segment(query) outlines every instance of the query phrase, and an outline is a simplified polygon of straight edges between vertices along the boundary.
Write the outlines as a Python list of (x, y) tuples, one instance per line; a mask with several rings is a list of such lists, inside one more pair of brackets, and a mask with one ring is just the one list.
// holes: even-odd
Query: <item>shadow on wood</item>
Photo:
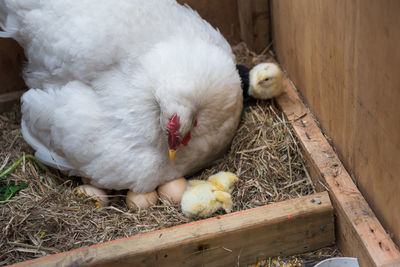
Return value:
[(0, 95), (7, 93), (23, 90), (26, 88), (25, 84), (22, 78), (22, 70), (23, 62), (25, 58), (23, 50), (17, 43), (17, 42), (11, 39), (0, 38)]

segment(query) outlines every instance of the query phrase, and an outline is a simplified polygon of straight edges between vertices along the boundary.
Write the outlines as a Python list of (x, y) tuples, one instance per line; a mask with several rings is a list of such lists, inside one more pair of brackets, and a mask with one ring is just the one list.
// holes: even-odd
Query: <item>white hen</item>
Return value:
[[(185, 175), (202, 167), (217, 157), (230, 143), (238, 124), (242, 108), (242, 93), (231, 50), (226, 40), (194, 11), (171, 0), (87, 0), (73, 1), (1, 0), (0, 5), (0, 22), (4, 32), (0, 32), (0, 37), (13, 37), (25, 50), (28, 62), (24, 72), (25, 81), (31, 89), (22, 96), (22, 132), (25, 139), (36, 151), (36, 157), (51, 166), (90, 177), (94, 185), (111, 189), (130, 189), (135, 192), (148, 192), (169, 180)], [(187, 145), (176, 152), (182, 143)], [(169, 160), (176, 155), (175, 161)]]

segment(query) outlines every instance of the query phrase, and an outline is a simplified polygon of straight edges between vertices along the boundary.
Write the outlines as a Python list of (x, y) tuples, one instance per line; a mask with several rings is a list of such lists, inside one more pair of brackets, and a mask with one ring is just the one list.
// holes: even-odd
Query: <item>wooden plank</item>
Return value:
[(270, 17), (269, 0), (237, 0), (238, 10), (238, 14), (240, 26), (240, 34), (242, 41), (244, 41), (249, 49), (259, 53), (263, 51), (267, 47), (271, 41), (270, 32)]
[[(238, 212), (161, 230), (114, 241), (55, 255), (20, 263), (13, 266), (147, 266), (233, 266), (237, 264), (248, 264), (273, 255), (289, 255), (317, 249), (334, 243), (333, 209), (327, 192), (323, 192), (314, 195), (286, 201), (257, 208)], [(320, 204), (310, 201), (310, 197), (321, 201)]]
[(216, 1), (212, 0), (178, 0), (179, 3), (184, 4), (188, 4), (192, 8), (198, 12), (202, 18), (209, 22), (213, 27), (218, 28), (223, 35), (228, 41), (232, 45), (240, 42), (240, 34), (238, 14), (238, 9), (237, 5), (236, 0), (220, 0)]
[(20, 101), (20, 98), (25, 91), (21, 90), (22, 91), (16, 91), (8, 93), (2, 94), (0, 94), (0, 113), (2, 112), (9, 111), (15, 103), (16, 103)]
[(274, 45), (278, 58), (320, 122), (323, 129), (332, 140), (344, 165), (357, 180), (357, 186), (387, 231), (392, 235), (395, 242), (400, 246), (400, 179), (398, 179), (400, 171), (400, 110), (398, 102), (400, 98), (400, 76), (398, 72), (400, 65), (400, 19), (400, 1), (386, 0), (379, 1), (369, 0), (338, 0), (330, 1), (310, 0), (306, 1), (274, 0), (272, 4)]
[(253, 13), (254, 35), (254, 52), (261, 53), (265, 49), (270, 47), (272, 41), (271, 32), (271, 23), (270, 4), (270, 0), (252, 0), (253, 4)]
[(22, 70), (22, 63), (25, 59), (23, 50), (17, 43), (17, 42), (11, 39), (0, 38), (0, 95), (6, 93), (22, 90), (26, 87), (22, 78), (21, 72)]
[(251, 1), (247, 0), (237, 0), (238, 9), (238, 13), (240, 26), (240, 34), (241, 40), (245, 42), (250, 50), (254, 48), (253, 29), (252, 9), (252, 5)]
[[(396, 246), (388, 235), (363, 197), (355, 185), (333, 149), (328, 142), (318, 126), (312, 115), (302, 102), (289, 80), (286, 77), (284, 81), (285, 94), (278, 97), (277, 101), (292, 125), (297, 136), (308, 164), (310, 173), (313, 178), (315, 183), (319, 180), (329, 188), (329, 192), (334, 206), (337, 220), (336, 223), (336, 236), (338, 244), (345, 255), (357, 257), (361, 266), (400, 266), (400, 253)], [(325, 189), (320, 186), (319, 189)]]

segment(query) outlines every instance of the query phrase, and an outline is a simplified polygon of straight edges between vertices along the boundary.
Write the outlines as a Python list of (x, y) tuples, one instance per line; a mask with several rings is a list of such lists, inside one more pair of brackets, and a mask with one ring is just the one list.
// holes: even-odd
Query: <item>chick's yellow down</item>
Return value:
[(232, 204), (231, 193), (233, 189), (233, 185), (239, 180), (235, 174), (228, 172), (220, 172), (209, 177), (208, 180), (193, 180), (189, 181), (186, 190), (183, 195), (181, 203), (182, 212), (188, 217), (193, 217), (197, 216), (202, 217), (207, 217), (222, 208), (228, 213), (231, 212)]
[(257, 99), (269, 99), (275, 97), (279, 95), (283, 92), (282, 82), (283, 74), (281, 70), (277, 64), (273, 63), (261, 63), (252, 68), (249, 74), (249, 89), (248, 94), (253, 97)]

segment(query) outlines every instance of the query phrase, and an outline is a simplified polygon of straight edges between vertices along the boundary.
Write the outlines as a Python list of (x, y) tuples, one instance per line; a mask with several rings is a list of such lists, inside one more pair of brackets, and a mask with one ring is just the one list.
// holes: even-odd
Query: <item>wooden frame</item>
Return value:
[(361, 266), (400, 266), (400, 253), (398, 249), (384, 229), (354, 183), (333, 149), (330, 145), (318, 126), (311, 113), (305, 106), (299, 96), (290, 80), (285, 77), (284, 84), (286, 93), (279, 97), (277, 101), (292, 125), (296, 134), (300, 140), (300, 144), (308, 164), (310, 173), (315, 184), (318, 185), (320, 190), (325, 190), (325, 185), (329, 192), (335, 209), (336, 219), (336, 234), (337, 242), (344, 255), (357, 257)]
[(19, 101), (20, 101), (20, 98), (25, 91), (21, 90), (22, 91), (17, 91), (1, 94), (0, 95), (0, 113), (3, 112), (10, 110), (11, 110), (12, 106)]
[[(308, 251), (334, 244), (334, 230), (333, 209), (327, 192), (323, 192), (308, 196), (229, 214), (130, 237), (50, 256), (20, 263), (12, 266), (107, 266), (204, 266), (232, 266), (236, 264), (250, 264), (272, 255), (290, 255)], [(310, 197), (314, 197), (315, 201), (310, 201)]]
[(354, 1), (340, 0), (330, 1), (310, 0), (304, 1), (282, 0), (271, 0), (271, 16), (274, 47), (274, 51), (279, 61), (287, 71), (288, 75), (304, 98), (305, 102), (335, 146), (335, 150), (365, 199), (395, 243), (400, 246), (400, 179), (398, 179), (400, 171), (400, 111), (398, 101), (400, 97), (400, 77), (398, 73), (400, 66), (400, 40), (399, 27), (400, 1), (386, 0), (377, 1), (371, 0)]

